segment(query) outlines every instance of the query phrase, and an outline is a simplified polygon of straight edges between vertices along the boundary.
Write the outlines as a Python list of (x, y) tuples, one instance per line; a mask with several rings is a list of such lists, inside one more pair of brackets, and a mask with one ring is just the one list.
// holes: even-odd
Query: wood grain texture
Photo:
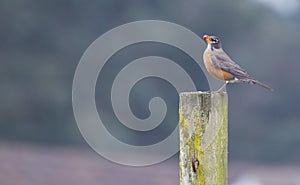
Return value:
[[(179, 112), (180, 120), (180, 185), (227, 185), (228, 151), (228, 98), (226, 93), (191, 92), (181, 93), (180, 98)], [(193, 169), (193, 161), (194, 165), (199, 163), (195, 170), (195, 165)]]

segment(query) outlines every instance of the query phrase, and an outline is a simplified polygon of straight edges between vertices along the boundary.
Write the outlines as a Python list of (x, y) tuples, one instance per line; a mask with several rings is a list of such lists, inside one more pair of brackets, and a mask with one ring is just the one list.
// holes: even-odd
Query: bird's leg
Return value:
[(230, 81), (225, 81), (225, 85), (224, 83), (216, 92), (220, 92), (229, 82)]

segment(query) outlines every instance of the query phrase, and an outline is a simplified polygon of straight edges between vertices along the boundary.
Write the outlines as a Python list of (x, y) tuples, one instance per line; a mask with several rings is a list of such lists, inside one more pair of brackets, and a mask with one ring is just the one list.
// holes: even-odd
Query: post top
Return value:
[(209, 91), (194, 91), (192, 92), (181, 92), (180, 95), (194, 95), (199, 94), (197, 95), (204, 94), (208, 95), (211, 94), (215, 94), (226, 95), (227, 93), (228, 92), (223, 92)]

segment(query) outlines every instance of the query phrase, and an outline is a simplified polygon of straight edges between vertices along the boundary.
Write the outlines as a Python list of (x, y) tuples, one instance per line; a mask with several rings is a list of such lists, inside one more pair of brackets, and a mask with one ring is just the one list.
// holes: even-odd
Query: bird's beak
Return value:
[(211, 37), (205, 34), (203, 37), (203, 41), (204, 40), (208, 43), (212, 43), (212, 41)]

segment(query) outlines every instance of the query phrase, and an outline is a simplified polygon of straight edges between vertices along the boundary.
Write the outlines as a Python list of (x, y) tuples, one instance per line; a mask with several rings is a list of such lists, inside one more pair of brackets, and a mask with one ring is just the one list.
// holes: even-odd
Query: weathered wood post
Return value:
[(180, 185), (227, 185), (228, 146), (228, 98), (227, 93), (190, 92), (180, 93), (179, 117), (180, 115)]

